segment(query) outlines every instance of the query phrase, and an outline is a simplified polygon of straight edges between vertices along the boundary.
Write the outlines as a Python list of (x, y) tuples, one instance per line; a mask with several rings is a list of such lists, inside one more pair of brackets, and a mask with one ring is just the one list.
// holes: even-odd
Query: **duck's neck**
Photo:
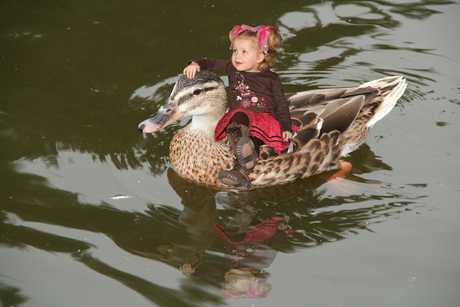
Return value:
[(218, 122), (222, 118), (223, 114), (206, 114), (202, 115), (196, 115), (192, 116), (191, 129), (199, 131), (211, 138), (214, 138), (214, 132)]

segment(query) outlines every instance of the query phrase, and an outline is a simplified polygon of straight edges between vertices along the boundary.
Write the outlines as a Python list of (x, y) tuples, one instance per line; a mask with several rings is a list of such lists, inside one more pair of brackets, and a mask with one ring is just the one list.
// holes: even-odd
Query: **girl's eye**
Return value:
[(202, 90), (201, 89), (197, 89), (193, 91), (194, 96), (195, 95), (199, 95), (200, 94)]

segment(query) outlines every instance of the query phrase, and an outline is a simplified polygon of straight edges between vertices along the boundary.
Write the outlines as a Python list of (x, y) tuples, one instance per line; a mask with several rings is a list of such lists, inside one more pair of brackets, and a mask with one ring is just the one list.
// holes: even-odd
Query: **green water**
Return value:
[[(178, 1), (1, 1), (0, 6), (0, 306), (429, 306), (457, 306), (460, 299), (460, 187), (460, 120), (460, 68), (458, 35), (460, 7), (457, 1)], [(211, 190), (185, 181), (172, 170), (168, 156), (169, 140), (190, 120), (186, 117), (155, 134), (144, 136), (136, 126), (163, 105), (187, 60), (203, 57), (230, 59), (228, 32), (236, 23), (278, 25), (285, 40), (274, 69), (280, 76), (286, 92), (357, 85), (390, 75), (406, 76), (409, 86), (392, 112), (376, 124), (363, 146), (346, 158), (354, 167), (338, 187), (326, 182), (327, 174), (288, 184), (239, 193)], [(202, 269), (221, 267), (226, 246), (213, 232), (214, 222), (225, 224), (242, 204), (254, 205), (261, 221), (275, 215), (288, 218), (294, 233), (288, 235), (272, 264), (266, 269), (272, 289), (266, 299), (225, 299), (220, 293), (223, 276), (197, 278), (183, 275), (177, 267), (187, 261)], [(169, 248), (166, 256), (158, 252), (160, 246)], [(129, 199), (112, 199), (117, 195), (131, 195)]]

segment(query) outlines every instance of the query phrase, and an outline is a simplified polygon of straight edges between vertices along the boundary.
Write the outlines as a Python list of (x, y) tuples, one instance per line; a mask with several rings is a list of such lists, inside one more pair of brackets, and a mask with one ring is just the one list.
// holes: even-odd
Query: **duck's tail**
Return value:
[(342, 147), (342, 156), (346, 155), (360, 146), (367, 136), (374, 124), (387, 115), (393, 108), (398, 100), (404, 92), (407, 85), (405, 79), (399, 76), (394, 76), (371, 81), (360, 86), (359, 88), (372, 88), (379, 91), (370, 99), (366, 103), (363, 107), (360, 113), (351, 127), (342, 134), (340, 142)]
[[(377, 108), (374, 110), (374, 114), (366, 124), (369, 127), (371, 127), (377, 122), (387, 115), (393, 108), (398, 100), (402, 95), (406, 89), (407, 85), (405, 78), (398, 76), (394, 76), (392, 77), (388, 77), (377, 80), (371, 81), (360, 86), (358, 88), (371, 87), (379, 89), (380, 93), (377, 97), (381, 101)], [(371, 100), (368, 104), (376, 102)]]

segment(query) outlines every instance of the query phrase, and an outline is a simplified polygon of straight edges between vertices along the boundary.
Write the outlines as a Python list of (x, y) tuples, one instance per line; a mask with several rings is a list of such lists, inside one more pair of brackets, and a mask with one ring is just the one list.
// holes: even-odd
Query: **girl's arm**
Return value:
[(284, 229), (283, 229), (279, 227), (275, 234), (270, 240), (268, 243), (268, 244), (272, 249), (276, 251), (280, 251), (283, 243), (287, 235), (286, 229), (287, 227), (286, 225)]
[(191, 79), (195, 76), (196, 72), (202, 70), (200, 69), (212, 71), (227, 70), (227, 65), (231, 64), (231, 62), (227, 61), (222, 61), (210, 58), (204, 58), (197, 60), (188, 62), (186, 67), (183, 72), (189, 79)]
[(279, 121), (281, 126), (282, 134), (284, 141), (288, 141), (292, 135), (292, 126), (290, 113), (289, 108), (289, 103), (284, 94), (283, 88), (281, 82), (277, 76), (272, 88), (272, 92), (275, 98), (276, 102), (276, 107), (275, 111), (277, 120)]
[(221, 269), (200, 269), (196, 270), (195, 268), (192, 268), (190, 264), (185, 263), (184, 265), (180, 266), (180, 271), (182, 271), (184, 275), (190, 276), (201, 277), (224, 275), (226, 274), (224, 273), (223, 273)]

